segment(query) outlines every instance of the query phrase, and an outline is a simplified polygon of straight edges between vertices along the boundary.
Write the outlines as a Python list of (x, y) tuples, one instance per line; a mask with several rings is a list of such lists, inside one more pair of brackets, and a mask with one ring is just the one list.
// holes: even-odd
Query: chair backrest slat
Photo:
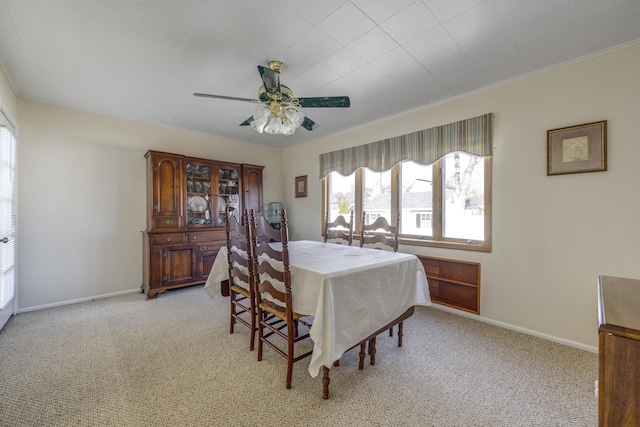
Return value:
[(272, 225), (268, 221), (266, 217), (262, 216), (254, 217), (254, 224), (253, 228), (254, 234), (258, 242), (266, 241), (269, 242), (276, 242), (281, 241), (281, 234), (279, 230), (274, 229)]
[(353, 211), (350, 211), (350, 218), (348, 222), (341, 214), (332, 222), (329, 221), (329, 211), (327, 214), (325, 222), (324, 237), (325, 244), (328, 240), (341, 239), (347, 242), (350, 246), (353, 241), (353, 233), (354, 215)]
[[(228, 267), (230, 281), (235, 282), (235, 277), (249, 285), (250, 292), (253, 287), (252, 281), (253, 279), (253, 265), (251, 259), (251, 250), (249, 236), (248, 216), (246, 210), (244, 214), (244, 226), (227, 210), (225, 221)], [(248, 271), (245, 273), (237, 266), (241, 266)], [(244, 252), (242, 255), (238, 250)]]
[[(286, 307), (288, 315), (293, 316), (291, 289), (291, 276), (289, 266), (288, 239), (288, 227), (286, 219), (286, 210), (281, 210), (280, 230), (278, 230), (281, 250), (276, 249), (267, 241), (260, 242), (254, 233), (250, 238), (252, 250), (254, 281), (256, 288), (258, 301), (261, 301), (263, 293), (268, 293), (274, 298), (282, 302)], [(252, 231), (256, 230), (256, 221), (252, 210), (249, 216), (250, 229)], [(277, 290), (273, 282), (280, 282), (284, 289), (282, 290)]]
[(360, 238), (360, 246), (370, 245), (380, 243), (390, 248), (395, 252), (398, 252), (399, 238), (399, 232), (400, 212), (397, 212), (394, 226), (391, 226), (384, 217), (379, 217), (371, 224), (366, 225), (366, 212), (363, 212), (362, 216)]

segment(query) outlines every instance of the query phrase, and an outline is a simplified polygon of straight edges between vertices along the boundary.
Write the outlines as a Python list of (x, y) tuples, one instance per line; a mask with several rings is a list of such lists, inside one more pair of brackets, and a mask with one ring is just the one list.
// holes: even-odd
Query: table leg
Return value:
[(360, 346), (359, 361), (359, 370), (363, 370), (365, 357), (366, 357), (366, 341), (363, 341)]
[(375, 365), (376, 342), (376, 338), (375, 337), (370, 340), (369, 341), (370, 364), (371, 365)]
[(402, 347), (403, 328), (403, 322), (400, 322), (398, 325), (398, 347)]
[(323, 365), (323, 381), (322, 379), (323, 387), (323, 399), (328, 399), (329, 393), (329, 385), (330, 381), (329, 374), (329, 368)]

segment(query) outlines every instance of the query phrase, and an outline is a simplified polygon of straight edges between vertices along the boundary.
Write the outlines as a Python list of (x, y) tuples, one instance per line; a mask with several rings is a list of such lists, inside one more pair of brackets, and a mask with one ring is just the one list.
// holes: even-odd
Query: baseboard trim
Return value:
[(83, 298), (53, 303), (36, 306), (21, 308), (18, 309), (17, 314), (21, 313), (51, 308), (74, 304), (78, 303), (94, 301), (100, 299), (112, 297), (122, 295), (141, 292), (140, 288), (130, 290), (122, 291)]
[(550, 341), (576, 348), (594, 353), (598, 353), (598, 348), (574, 341), (568, 340), (525, 328), (487, 318), (482, 316), (449, 307), (435, 303), (433, 303), (430, 307), (462, 316), (496, 326), (530, 335)]

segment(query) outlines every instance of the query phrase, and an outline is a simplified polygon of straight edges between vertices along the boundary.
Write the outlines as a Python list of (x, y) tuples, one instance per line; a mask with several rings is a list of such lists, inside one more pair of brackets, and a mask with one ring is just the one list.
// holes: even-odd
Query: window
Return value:
[(391, 218), (391, 171), (376, 172), (363, 168), (363, 209), (366, 215), (365, 222), (370, 225), (378, 217), (383, 216), (388, 219)]
[(355, 235), (362, 225), (362, 213), (365, 212), (365, 222), (369, 224), (382, 215), (391, 223), (397, 212), (400, 212), (400, 239), (402, 244), (485, 251), (491, 251), (490, 219), (491, 181), (491, 158), (476, 156), (461, 152), (452, 152), (430, 165), (425, 165), (411, 161), (403, 161), (386, 172), (374, 172), (366, 168), (360, 168), (347, 178), (333, 171), (324, 179), (327, 188), (325, 206), (329, 206), (331, 221), (342, 211), (348, 215), (350, 207), (355, 211)]
[[(329, 222), (335, 221), (339, 215), (343, 217), (349, 223), (351, 210), (355, 208), (355, 178), (356, 172), (346, 177), (336, 172), (332, 172), (328, 181), (328, 198), (327, 202), (329, 217)], [(324, 219), (327, 212), (325, 211)]]

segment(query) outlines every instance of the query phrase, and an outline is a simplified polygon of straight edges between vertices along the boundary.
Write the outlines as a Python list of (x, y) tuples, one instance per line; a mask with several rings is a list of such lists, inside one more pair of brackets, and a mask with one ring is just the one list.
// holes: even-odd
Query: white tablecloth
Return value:
[[(431, 304), (426, 276), (422, 264), (415, 255), (312, 241), (291, 241), (289, 247), (294, 311), (315, 317), (309, 334), (314, 342), (314, 348), (309, 367), (309, 373), (315, 378), (323, 365), (329, 367), (347, 350), (401, 315), (412, 306)], [(218, 254), (204, 288), (213, 296), (220, 292), (220, 282), (228, 278), (226, 247), (222, 247)]]

